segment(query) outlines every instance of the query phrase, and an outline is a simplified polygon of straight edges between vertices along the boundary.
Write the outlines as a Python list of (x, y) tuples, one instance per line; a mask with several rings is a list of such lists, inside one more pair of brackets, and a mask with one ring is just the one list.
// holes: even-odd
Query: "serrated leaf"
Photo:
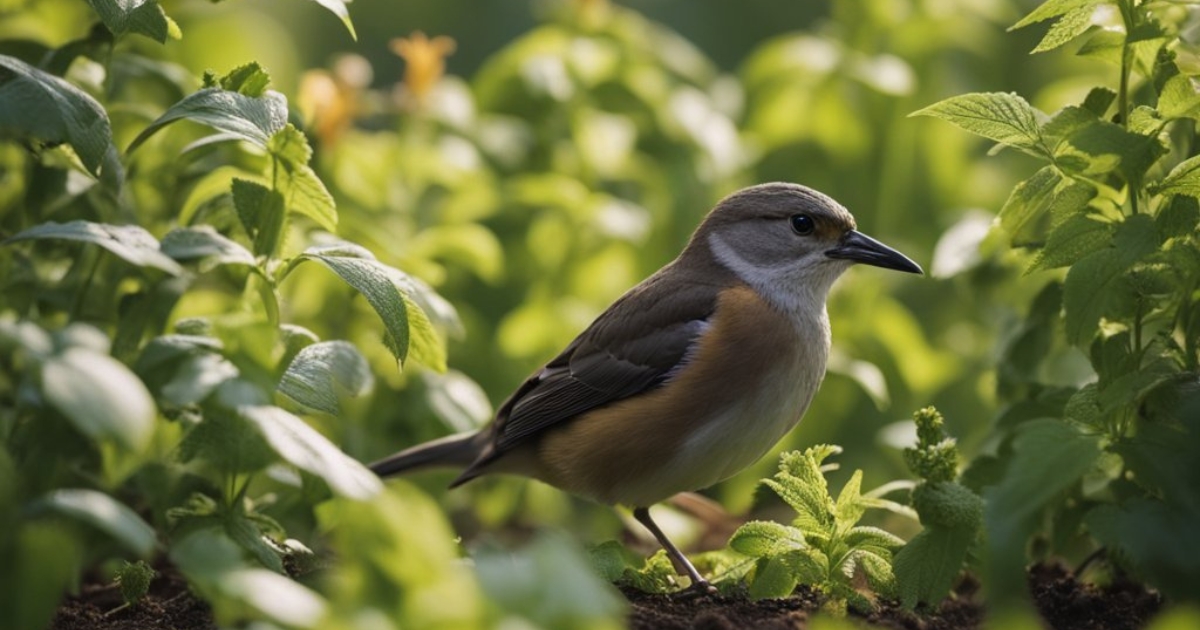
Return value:
[(1200, 156), (1194, 156), (1176, 165), (1164, 179), (1149, 186), (1150, 191), (1154, 194), (1162, 195), (1181, 194), (1200, 199)]
[(780, 558), (766, 558), (759, 562), (749, 589), (750, 598), (756, 601), (764, 599), (771, 599), (788, 597), (796, 588), (799, 578), (786, 561)]
[(344, 396), (360, 397), (373, 387), (373, 377), (368, 363), (356, 347), (346, 341), (327, 341), (309, 345), (300, 350), (283, 375), (278, 387), (279, 392), (305, 406), (333, 415), (340, 414), (340, 399)]
[[(1151, 129), (1145, 134), (1126, 129), (1114, 123), (1097, 119), (1072, 131), (1054, 150), (1056, 163), (1067, 172), (1095, 177), (1116, 171), (1120, 173), (1125, 181), (1139, 181), (1150, 166), (1167, 152), (1158, 136), (1154, 120), (1144, 120)], [(1134, 118), (1131, 114), (1131, 128)], [(1147, 113), (1139, 108), (1138, 112)]]
[(267, 89), (261, 97), (254, 97), (214, 87), (200, 89), (172, 106), (138, 135), (125, 151), (130, 153), (164, 127), (179, 120), (191, 120), (210, 127), (218, 131), (252, 143), (265, 149), (271, 137), (287, 125), (287, 102), (283, 94)]
[(204, 225), (193, 227), (177, 228), (169, 232), (163, 237), (160, 246), (163, 253), (177, 261), (200, 259), (200, 270), (206, 272), (220, 265), (234, 265), (252, 267), (256, 265), (255, 257), (241, 245), (219, 233), (210, 226)]
[(1186, 237), (1195, 232), (1200, 224), (1200, 201), (1195, 197), (1184, 195), (1175, 195), (1159, 212), (1156, 218), (1156, 225), (1163, 239)]
[(1125, 306), (1131, 301), (1128, 289), (1121, 284), (1125, 274), (1140, 259), (1158, 248), (1158, 236), (1152, 219), (1145, 215), (1133, 215), (1118, 225), (1114, 246), (1090, 254), (1073, 265), (1067, 275), (1064, 286), (1065, 331), (1069, 342), (1078, 345), (1088, 344), (1097, 332), (1097, 325), (1101, 318)]
[(1037, 270), (1051, 269), (1072, 265), (1089, 254), (1111, 245), (1113, 232), (1111, 224), (1097, 220), (1085, 214), (1075, 214), (1065, 220), (1051, 231), (1043, 248), (1039, 250), (1033, 262), (1025, 273), (1031, 273)]
[(382, 489), (379, 478), (359, 462), (349, 457), (326, 438), (298, 417), (280, 408), (266, 405), (243, 405), (237, 409), (239, 415), (254, 425), (279, 456), (289, 463), (324, 480), (335, 494), (350, 498), (364, 500), (373, 496)]
[(893, 569), (890, 551), (883, 555), (870, 550), (857, 550), (852, 553), (853, 561), (861, 568), (873, 590), (879, 595), (887, 597), (892, 596), (895, 590), (896, 580)]
[(1040, 120), (1045, 119), (1045, 115), (1032, 107), (1021, 97), (1013, 93), (970, 93), (949, 98), (912, 113), (910, 116), (929, 116), (943, 119), (965, 130), (1041, 158), (1048, 158), (1051, 154), (1045, 145), (1041, 132)]
[(91, 96), (60, 78), (49, 74), (13, 57), (0, 54), (0, 138), (31, 138), (47, 145), (66, 143), (73, 148), (80, 161), (92, 175), (99, 176), (113, 142), (110, 122), (104, 108)]
[(214, 86), (229, 91), (253, 98), (259, 98), (267, 94), (270, 81), (269, 75), (258, 62), (251, 62), (237, 67), (216, 81)]
[(156, 0), (87, 0), (89, 5), (95, 10), (104, 24), (116, 36), (131, 32), (143, 35), (164, 44), (169, 37), (178, 38), (178, 28), (167, 16)]
[(1001, 482), (985, 491), (985, 512), (990, 532), (1000, 528), (1006, 530), (1041, 510), (1053, 497), (1077, 481), (1092, 465), (1100, 455), (1099, 438), (1093, 435), (1085, 434), (1077, 427), (1055, 419), (1036, 419), (1021, 424), (1013, 441), (1013, 452)]
[(153, 432), (156, 409), (150, 394), (141, 381), (123, 364), (107, 355), (73, 347), (47, 359), (42, 366), (42, 388), (47, 401), (65, 415), (77, 429), (93, 439), (112, 439), (128, 450), (141, 452), (147, 445)]
[(231, 186), (233, 202), (239, 218), (247, 232), (254, 241), (255, 254), (269, 256), (274, 254), (280, 243), (286, 218), (286, 208), (284, 198), (280, 193), (256, 182), (235, 178)]
[(893, 558), (892, 568), (895, 575), (898, 595), (903, 606), (909, 610), (920, 604), (935, 605), (947, 596), (961, 570), (969, 547), (975, 536), (975, 531), (962, 529), (936, 529), (926, 528), (909, 541)]
[(1096, 7), (1089, 4), (1069, 11), (1053, 24), (1041, 41), (1031, 52), (1036, 53), (1049, 51), (1060, 47), (1068, 43), (1084, 33), (1092, 24), (1092, 20)]
[(899, 548), (905, 544), (904, 540), (893, 534), (877, 527), (867, 526), (857, 526), (850, 529), (843, 540), (846, 545), (851, 548), (861, 548), (890, 554), (894, 550)]
[(141, 557), (149, 557), (157, 544), (157, 536), (155, 530), (130, 508), (104, 493), (88, 489), (58, 489), (39, 499), (37, 506), (47, 508), (89, 524), (104, 532), (119, 542), (128, 550)]
[(160, 251), (160, 243), (148, 232), (138, 225), (111, 225), (79, 220), (61, 224), (53, 222), (45, 223), (23, 231), (3, 241), (5, 244), (18, 241), (39, 239), (70, 240), (92, 243), (102, 247), (130, 263), (140, 267), (153, 267), (174, 275), (183, 274), (183, 268), (167, 255)]
[(277, 189), (283, 194), (287, 210), (307, 216), (317, 222), (319, 226), (330, 232), (337, 232), (337, 215), (334, 199), (308, 164), (312, 151), (303, 133), (289, 124), (270, 138), (267, 148), (285, 177), (272, 177)]
[(1063, 216), (1082, 211), (1096, 194), (1096, 189), (1089, 184), (1064, 176), (1055, 166), (1046, 166), (1015, 187), (1000, 212), (999, 219), (1001, 226), (1012, 238), (1014, 245), (1020, 245), (1031, 240), (1038, 240), (1034, 227), (1037, 221), (1051, 214)]
[(793, 550), (806, 548), (803, 532), (799, 529), (768, 521), (751, 521), (738, 528), (731, 537), (728, 544), (730, 548), (745, 555), (755, 557), (769, 557)]
[(1034, 10), (1008, 29), (1010, 31), (1022, 28), (1029, 25), (1069, 13), (1087, 7), (1093, 7), (1100, 4), (1102, 0), (1048, 0), (1040, 5)]
[(863, 516), (866, 508), (862, 500), (860, 489), (861, 489), (862, 471), (857, 469), (841, 490), (835, 502), (834, 514), (836, 522), (840, 524), (854, 524)]
[(923, 525), (950, 528), (960, 528), (974, 531), (982, 525), (984, 506), (979, 496), (961, 484), (951, 481), (921, 484), (913, 491), (912, 504), (919, 514)]
[(1157, 110), (1165, 120), (1188, 117), (1196, 117), (1200, 112), (1200, 92), (1194, 78), (1183, 74), (1177, 74), (1167, 80), (1160, 91)]
[(350, 285), (364, 295), (384, 323), (386, 332), (385, 342), (399, 361), (404, 362), (411, 352), (415, 359), (439, 371), (445, 370), (445, 346), (422, 310), (398, 287), (411, 282), (407, 275), (379, 261), (366, 249), (350, 243), (340, 243), (309, 248), (301, 256), (306, 259), (315, 260), (327, 266)]

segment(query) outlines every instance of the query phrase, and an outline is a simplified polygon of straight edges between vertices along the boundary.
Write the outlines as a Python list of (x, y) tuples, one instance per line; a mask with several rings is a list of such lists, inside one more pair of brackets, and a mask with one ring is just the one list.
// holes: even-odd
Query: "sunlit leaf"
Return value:
[(284, 198), (280, 193), (254, 181), (234, 178), (231, 186), (233, 203), (239, 218), (247, 232), (253, 240), (255, 254), (269, 256), (275, 254), (281, 240), (286, 218), (286, 210)]
[(1046, 116), (1032, 107), (1021, 96), (1011, 93), (972, 93), (951, 97), (910, 114), (910, 116), (929, 116), (943, 119), (968, 131), (1005, 145), (1013, 147), (1035, 156), (1047, 158), (1050, 152), (1045, 145), (1039, 122)]
[(289, 463), (324, 480), (335, 494), (364, 501), (379, 492), (382, 486), (377, 476), (356, 460), (349, 457), (326, 438), (298, 417), (280, 408), (266, 405), (245, 405), (238, 408), (238, 413), (254, 425), (279, 456)]
[(142, 267), (153, 267), (174, 275), (182, 274), (183, 268), (176, 262), (161, 251), (159, 241), (142, 227), (135, 225), (110, 225), (81, 220), (77, 220), (67, 223), (49, 222), (30, 228), (7, 239), (2, 243), (7, 243), (24, 240), (43, 239), (70, 240), (93, 243), (102, 247), (130, 263)]
[(1037, 254), (1027, 273), (1042, 269), (1051, 269), (1071, 265), (1088, 255), (1111, 244), (1113, 231), (1111, 225), (1084, 214), (1074, 214), (1053, 229), (1048, 236), (1045, 245)]
[(357, 36), (346, 5), (351, 1), (349, 0), (312, 0), (331, 12), (339, 18), (345, 26), (353, 39), (357, 40)]
[(58, 489), (38, 500), (38, 505), (87, 523), (103, 531), (125, 546), (128, 550), (141, 557), (148, 557), (157, 544), (156, 531), (130, 508), (105, 493), (87, 489)]
[(806, 547), (803, 532), (799, 529), (768, 521), (751, 521), (738, 528), (728, 542), (729, 547), (740, 553), (753, 557), (762, 558), (774, 556), (791, 550), (802, 549)]
[(1055, 166), (1045, 166), (1028, 179), (1021, 182), (1014, 188), (1001, 210), (999, 216), (1000, 224), (1009, 235), (1017, 246), (1041, 238), (1033, 228), (1037, 222), (1050, 215), (1065, 217), (1083, 210), (1096, 195), (1096, 189), (1090, 184), (1064, 176)]
[(31, 138), (47, 145), (69, 143), (82, 163), (92, 175), (98, 175), (113, 141), (109, 118), (103, 107), (91, 96), (60, 78), (49, 74), (13, 57), (0, 54), (0, 138)]
[(492, 417), (492, 406), (487, 394), (480, 385), (466, 375), (456, 370), (447, 370), (444, 374), (431, 371), (421, 372), (427, 389), (426, 397), (431, 408), (447, 426), (457, 433), (480, 428)]
[(287, 99), (280, 93), (268, 90), (260, 97), (252, 97), (236, 92), (214, 87), (200, 89), (172, 106), (138, 135), (127, 149), (127, 153), (133, 151), (150, 137), (167, 125), (176, 121), (187, 119), (203, 124), (221, 132), (266, 148), (271, 137), (287, 125)]
[(178, 26), (167, 16), (156, 0), (88, 0), (88, 2), (97, 13), (106, 27), (115, 35), (122, 35), (129, 32), (143, 35), (164, 44), (169, 37), (179, 39)]
[(1096, 8), (1092, 2), (1083, 6), (1069, 11), (1053, 24), (1041, 41), (1032, 51), (1034, 53), (1050, 51), (1060, 47), (1068, 43), (1084, 33), (1092, 25), (1092, 18)]
[(280, 380), (278, 390), (285, 395), (303, 405), (333, 415), (340, 413), (339, 400), (344, 396), (361, 396), (373, 387), (373, 376), (366, 360), (355, 346), (345, 341), (325, 341), (306, 346), (295, 357)]
[(1088, 7), (1093, 7), (1100, 4), (1104, 0), (1047, 0), (1011, 27), (1010, 31), (1066, 14)]
[(254, 256), (241, 245), (219, 233), (210, 226), (203, 225), (194, 227), (177, 228), (167, 233), (161, 241), (161, 251), (173, 259), (181, 261), (200, 259), (200, 271), (208, 271), (220, 265), (238, 265), (252, 267), (256, 264)]
[(337, 228), (337, 215), (333, 198), (308, 163), (313, 153), (304, 134), (289, 124), (271, 136), (266, 146), (275, 160), (276, 170), (272, 177), (275, 188), (283, 195), (285, 204), (289, 210), (309, 217), (325, 230), (335, 232)]
[(139, 452), (146, 447), (153, 431), (156, 409), (150, 394), (142, 382), (123, 364), (107, 355), (78, 348), (70, 348), (47, 359), (42, 367), (42, 385), (47, 401), (60, 411), (83, 433), (94, 439), (113, 439), (127, 449)]

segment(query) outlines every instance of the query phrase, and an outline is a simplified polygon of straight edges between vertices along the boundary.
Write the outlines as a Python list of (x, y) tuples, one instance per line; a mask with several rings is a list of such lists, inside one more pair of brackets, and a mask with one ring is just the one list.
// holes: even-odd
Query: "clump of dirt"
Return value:
[(171, 567), (161, 568), (151, 584), (146, 596), (135, 604), (121, 609), (123, 602), (119, 589), (110, 584), (84, 583), (78, 595), (65, 598), (49, 627), (53, 630), (217, 630), (210, 607), (192, 593), (184, 577)]
[[(803, 585), (790, 598), (753, 602), (743, 597), (716, 595), (699, 596), (688, 594), (652, 595), (629, 589), (623, 591), (632, 604), (628, 625), (634, 630), (730, 630), (746, 628), (760, 628), (772, 630), (805, 630), (809, 617), (819, 611), (821, 597)], [(1135, 630), (1143, 627), (1162, 607), (1160, 595), (1132, 582), (1118, 581), (1104, 588), (1079, 581), (1062, 566), (1039, 565), (1031, 568), (1028, 575), (1030, 591), (1034, 603), (1047, 625), (1054, 630)], [(881, 601), (876, 611), (868, 615), (851, 614), (872, 627), (900, 630), (969, 630), (981, 627), (985, 613), (977, 581), (969, 576), (959, 583), (954, 593), (934, 610), (919, 614), (905, 610), (896, 601)]]

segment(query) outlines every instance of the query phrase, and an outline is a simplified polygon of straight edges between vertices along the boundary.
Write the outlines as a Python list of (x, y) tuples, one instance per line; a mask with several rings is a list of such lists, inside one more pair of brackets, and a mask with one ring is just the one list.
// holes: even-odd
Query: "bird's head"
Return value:
[(901, 253), (858, 231), (853, 216), (841, 205), (826, 195), (804, 186), (788, 183), (769, 183), (742, 189), (723, 199), (709, 214), (696, 232), (688, 249), (690, 255), (709, 255), (768, 297), (812, 296), (822, 303), (834, 280), (856, 262), (912, 273), (923, 273), (921, 267)]

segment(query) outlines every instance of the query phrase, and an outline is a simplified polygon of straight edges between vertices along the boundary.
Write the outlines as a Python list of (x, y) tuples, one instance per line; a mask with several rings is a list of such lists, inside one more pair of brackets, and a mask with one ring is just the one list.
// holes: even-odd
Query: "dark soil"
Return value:
[[(739, 630), (745, 628), (772, 630), (804, 630), (809, 617), (820, 609), (820, 596), (802, 586), (791, 598), (751, 602), (743, 597), (671, 595), (652, 595), (626, 589), (624, 593), (632, 604), (630, 626), (632, 630)], [(1136, 630), (1143, 627), (1162, 605), (1160, 596), (1135, 583), (1120, 581), (1102, 588), (1077, 581), (1067, 570), (1059, 566), (1039, 565), (1029, 570), (1030, 593), (1047, 626), (1054, 630)], [(955, 593), (931, 613), (919, 615), (904, 610), (895, 602), (883, 601), (876, 612), (867, 616), (853, 615), (869, 626), (901, 630), (967, 630), (979, 628), (983, 620), (984, 608), (978, 597), (978, 583), (969, 579), (960, 583)]]
[[(819, 611), (821, 599), (816, 593), (802, 586), (791, 598), (753, 602), (741, 597), (718, 595), (693, 596), (684, 594), (660, 595), (623, 590), (632, 605), (629, 623), (632, 630), (739, 630), (745, 628), (768, 630), (804, 630), (810, 616)], [(192, 593), (183, 577), (169, 567), (164, 567), (152, 583), (148, 595), (136, 605), (120, 609), (122, 602), (118, 589), (106, 584), (85, 584), (79, 595), (66, 598), (53, 620), (51, 630), (217, 630), (209, 606)], [(1057, 630), (1136, 630), (1143, 627), (1162, 605), (1161, 597), (1132, 582), (1118, 581), (1104, 588), (1078, 582), (1065, 568), (1040, 564), (1029, 571), (1030, 592), (1048, 627)], [(903, 610), (895, 602), (881, 601), (878, 611), (868, 616), (855, 615), (868, 626), (901, 630), (969, 630), (980, 626), (985, 612), (978, 598), (978, 583), (969, 579), (960, 583), (955, 593), (931, 613), (919, 615)]]
[(51, 626), (53, 630), (218, 630), (208, 605), (193, 594), (182, 575), (168, 567), (159, 571), (152, 583), (146, 596), (134, 605), (119, 610), (123, 602), (119, 589), (107, 584), (84, 584), (79, 595), (66, 598), (57, 612)]

